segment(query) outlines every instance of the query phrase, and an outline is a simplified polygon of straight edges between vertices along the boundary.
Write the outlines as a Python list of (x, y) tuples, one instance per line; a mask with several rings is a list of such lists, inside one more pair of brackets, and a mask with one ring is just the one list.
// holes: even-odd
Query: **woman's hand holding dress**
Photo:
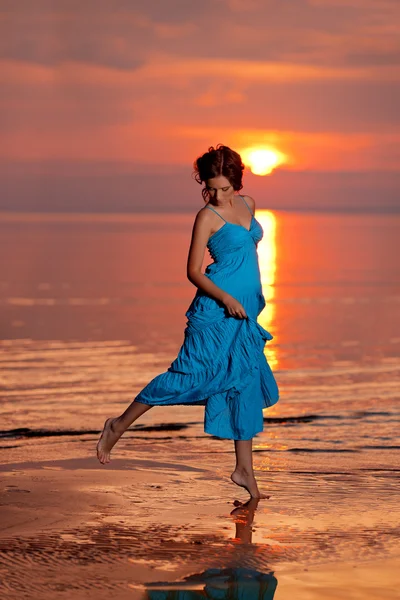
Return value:
[(242, 318), (247, 318), (246, 312), (242, 304), (232, 296), (230, 294), (226, 294), (222, 300), (223, 303), (231, 316)]

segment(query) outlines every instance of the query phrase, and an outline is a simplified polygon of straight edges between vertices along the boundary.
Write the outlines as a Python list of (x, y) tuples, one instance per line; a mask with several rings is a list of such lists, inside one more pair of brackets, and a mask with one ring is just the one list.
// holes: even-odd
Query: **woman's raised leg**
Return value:
[(253, 498), (269, 498), (269, 496), (260, 492), (258, 488), (253, 469), (252, 439), (248, 440), (234, 440), (236, 459), (236, 466), (234, 471), (231, 475), (231, 480), (236, 484), (246, 489)]
[(110, 462), (110, 453), (112, 448), (125, 431), (129, 428), (131, 424), (152, 407), (152, 405), (141, 403), (134, 400), (120, 416), (106, 419), (103, 430), (97, 445), (97, 456), (100, 462), (103, 464)]

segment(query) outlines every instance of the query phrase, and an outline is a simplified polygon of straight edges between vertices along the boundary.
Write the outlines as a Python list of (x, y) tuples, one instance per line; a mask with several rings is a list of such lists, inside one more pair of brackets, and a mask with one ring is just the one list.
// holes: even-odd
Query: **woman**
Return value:
[[(262, 226), (254, 217), (255, 206), (253, 198), (236, 194), (242, 187), (243, 165), (239, 154), (228, 147), (218, 144), (216, 148), (212, 147), (194, 162), (196, 181), (203, 185), (202, 194), (206, 204), (198, 213), (194, 223), (187, 265), (187, 278), (197, 287), (197, 291), (185, 315), (188, 319), (183, 343), (176, 358), (166, 372), (159, 374), (142, 389), (122, 415), (106, 420), (97, 448), (98, 459), (103, 464), (110, 461), (110, 451), (116, 442), (135, 420), (155, 405), (196, 404), (205, 406), (204, 432), (235, 441), (236, 467), (230, 477), (233, 482), (243, 487), (255, 498), (268, 498), (258, 488), (253, 469), (252, 456), (252, 437), (263, 430), (263, 409), (274, 405), (279, 399), (278, 387), (264, 354), (265, 342), (272, 339), (272, 335), (257, 323), (257, 317), (265, 305), (261, 284), (257, 250), (257, 245), (263, 236)], [(214, 260), (202, 274), (201, 270), (206, 246)]]

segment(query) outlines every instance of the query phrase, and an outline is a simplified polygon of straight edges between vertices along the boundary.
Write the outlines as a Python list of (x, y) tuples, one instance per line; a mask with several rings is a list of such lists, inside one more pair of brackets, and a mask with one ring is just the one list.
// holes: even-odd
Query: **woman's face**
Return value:
[(210, 195), (210, 198), (214, 200), (220, 204), (223, 204), (231, 200), (234, 194), (234, 190), (233, 187), (227, 178), (221, 175), (220, 175), (206, 181), (206, 188)]

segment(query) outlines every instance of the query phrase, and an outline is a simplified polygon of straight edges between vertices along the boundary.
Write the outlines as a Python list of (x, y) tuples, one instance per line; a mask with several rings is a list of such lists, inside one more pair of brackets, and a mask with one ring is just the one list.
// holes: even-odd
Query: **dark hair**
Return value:
[[(193, 164), (194, 170), (193, 174), (196, 181), (200, 184), (219, 175), (222, 175), (227, 178), (235, 191), (238, 191), (243, 188), (242, 181), (244, 165), (239, 154), (227, 146), (218, 143), (216, 147), (210, 146), (207, 152), (195, 160)], [(205, 202), (209, 197), (209, 193), (205, 185), (202, 190), (202, 195)]]

